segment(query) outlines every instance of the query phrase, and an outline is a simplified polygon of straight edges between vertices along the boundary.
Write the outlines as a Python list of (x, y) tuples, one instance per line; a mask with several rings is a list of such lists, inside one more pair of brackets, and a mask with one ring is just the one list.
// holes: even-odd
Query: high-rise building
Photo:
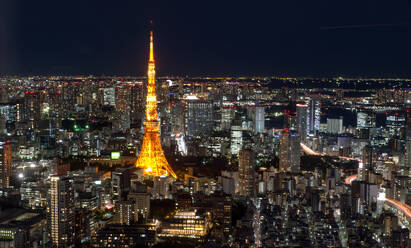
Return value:
[(337, 119), (327, 118), (327, 131), (328, 133), (337, 134), (342, 133), (343, 125), (343, 121), (342, 117), (341, 117)]
[(400, 136), (401, 134), (400, 130), (404, 127), (405, 127), (406, 119), (406, 118), (404, 115), (404, 113), (396, 112), (395, 113), (391, 113), (386, 116), (386, 126), (391, 136)]
[(291, 144), (290, 151), (290, 171), (294, 173), (296, 173), (300, 172), (300, 163), (301, 153), (300, 148), (301, 150), (299, 139), (300, 141), (299, 135), (291, 132), (290, 139), (290, 146)]
[(288, 129), (281, 131), (280, 145), (279, 164), (279, 169), (282, 171), (287, 171), (289, 167), (289, 154), (290, 140), (289, 135), (290, 137), (290, 132)]
[(127, 86), (117, 87), (116, 86), (115, 93), (115, 102), (116, 110), (121, 111), (129, 111), (130, 109), (130, 92), (128, 84)]
[(27, 121), (28, 127), (29, 129), (33, 129), (38, 122), (40, 118), (40, 110), (39, 93), (34, 91), (26, 91), (25, 94), (25, 105), (24, 112), (25, 120)]
[(135, 82), (131, 88), (130, 97), (131, 100), (130, 103), (131, 112), (130, 117), (133, 122), (138, 122), (144, 118), (145, 100), (144, 102), (146, 91), (145, 89), (144, 91), (144, 84), (141, 82)]
[(220, 129), (223, 130), (229, 130), (230, 128), (233, 117), (233, 110), (231, 107), (221, 106), (221, 118)]
[(130, 182), (131, 168), (122, 168), (112, 173), (112, 181), (111, 179), (112, 192), (114, 200), (122, 200), (128, 192), (130, 187)]
[(176, 102), (178, 103), (174, 103), (171, 105), (170, 114), (170, 118), (171, 132), (176, 135), (179, 134), (183, 134), (185, 131), (185, 126), (184, 107), (182, 103), (180, 102)]
[(226, 234), (227, 233), (231, 231), (232, 213), (232, 198), (231, 196), (222, 194), (220, 192), (215, 194), (214, 194), (211, 199), (213, 204), (213, 210), (212, 208), (213, 217), (216, 221), (218, 224), (223, 226), (223, 230)]
[(243, 143), (243, 131), (242, 126), (240, 122), (236, 120), (231, 127), (230, 135), (231, 137), (231, 146), (230, 151), (231, 149), (231, 155), (238, 155), (242, 147)]
[(135, 210), (135, 205), (133, 201), (117, 201), (115, 205), (116, 214), (114, 218), (114, 224), (127, 225), (131, 225), (136, 222), (138, 221), (138, 214)]
[(225, 194), (234, 195), (235, 193), (235, 182), (234, 178), (222, 176), (223, 177), (220, 177), (222, 187), (223, 191)]
[(112, 127), (114, 133), (116, 131), (122, 132), (126, 132), (130, 127), (131, 121), (130, 111), (126, 110), (128, 111), (117, 111), (115, 116), (116, 121), (114, 122)]
[(259, 106), (255, 108), (255, 125), (254, 123), (255, 129), (255, 133), (259, 134), (264, 133), (265, 125), (265, 114), (264, 107), (260, 106)]
[(15, 130), (16, 126), (17, 123), (22, 121), (22, 116), (24, 113), (23, 109), (24, 103), (23, 105), (23, 100), (19, 99), (20, 100), (13, 100), (12, 102), (4, 103), (0, 103), (0, 113), (2, 117), (2, 123), (4, 120), (6, 128), (4, 131), (10, 132), (13, 130)]
[(83, 241), (88, 238), (95, 232), (95, 224), (92, 211), (84, 208), (76, 208), (75, 211), (75, 229), (74, 227), (75, 234), (74, 232), (75, 240), (75, 247), (81, 247), (82, 241)]
[(374, 154), (373, 149), (370, 145), (365, 145), (362, 151), (362, 162), (360, 162), (359, 167), (359, 179), (363, 181), (366, 181), (368, 178), (368, 173), (373, 167), (373, 163), (375, 162), (373, 158)]
[(12, 170), (12, 151), (11, 144), (7, 142), (0, 142), (0, 185), (2, 193), (3, 195), (10, 187), (10, 181)]
[(140, 154), (136, 162), (136, 167), (144, 168), (144, 175), (149, 176), (157, 177), (170, 175), (176, 179), (176, 175), (168, 163), (161, 146), (159, 131), (159, 124), (157, 116), (157, 99), (156, 94), (155, 71), (155, 64), (153, 46), (153, 33), (151, 30), (150, 35), (150, 48), (148, 68), (148, 82), (147, 87), (146, 110), (144, 129), (144, 135), (142, 144)]
[(48, 231), (51, 247), (58, 247), (56, 248), (65, 247), (74, 247), (74, 240), (75, 214), (74, 195), (73, 182), (71, 178), (63, 176), (52, 176), (50, 179), (50, 187), (48, 191), (47, 216)]
[(304, 142), (306, 138), (307, 134), (307, 120), (308, 116), (307, 115), (308, 109), (308, 105), (304, 104), (296, 104), (296, 110), (298, 126), (298, 132), (300, 136), (301, 141)]
[(254, 182), (254, 175), (256, 158), (254, 152), (250, 150), (244, 150), (246, 149), (239, 151), (239, 160), (238, 158), (239, 164), (239, 194), (242, 196), (246, 196), (250, 197), (254, 196), (255, 189)]
[(284, 123), (283, 127), (286, 129), (292, 130), (294, 131), (298, 131), (298, 118), (296, 112), (291, 112), (291, 111), (286, 109), (285, 111), (284, 109)]
[(299, 172), (300, 168), (300, 139), (298, 134), (292, 130), (284, 129), (281, 134), (280, 146), (279, 167), (281, 171), (286, 171), (295, 173)]
[(144, 218), (148, 218), (150, 211), (150, 195), (147, 191), (147, 186), (138, 181), (138, 179), (132, 179), (131, 182), (131, 187), (130, 192), (128, 195), (128, 200), (132, 200), (134, 202), (136, 214), (140, 215)]
[(362, 111), (357, 113), (357, 128), (372, 128), (376, 126), (376, 117), (375, 113), (367, 112)]
[(108, 106), (116, 106), (115, 88), (111, 87), (109, 88), (104, 88), (103, 93), (103, 105)]
[(188, 100), (187, 103), (187, 128), (186, 128), (188, 136), (204, 136), (211, 135), (213, 128), (214, 123), (213, 112), (213, 106), (212, 102), (208, 101), (200, 100)]
[(319, 130), (320, 126), (321, 103), (321, 99), (319, 95), (312, 95), (310, 98), (308, 106), (307, 128), (310, 133), (313, 133)]
[(169, 198), (169, 177), (165, 177), (163, 176), (161, 177), (155, 177), (153, 181), (154, 183), (153, 188), (152, 195), (154, 199), (164, 199)]
[[(406, 153), (405, 162), (405, 166), (408, 170), (408, 174), (409, 173), (411, 172), (411, 109), (407, 109), (406, 112), (406, 125), (405, 132), (406, 130), (405, 137), (406, 135), (406, 140), (405, 155)], [(407, 102), (408, 104), (408, 101)]]

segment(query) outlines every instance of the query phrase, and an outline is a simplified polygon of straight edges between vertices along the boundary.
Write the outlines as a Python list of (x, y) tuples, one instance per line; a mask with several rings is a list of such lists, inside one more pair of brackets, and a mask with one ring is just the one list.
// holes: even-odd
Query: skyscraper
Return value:
[(187, 100), (187, 136), (204, 136), (211, 135), (213, 128), (214, 123), (213, 112), (213, 106), (212, 102), (200, 100)]
[(71, 178), (63, 176), (52, 176), (50, 179), (50, 187), (48, 193), (47, 216), (47, 222), (48, 232), (51, 244), (51, 247), (74, 247), (74, 238), (75, 214), (74, 195), (73, 182)]
[(296, 112), (292, 112), (289, 110), (284, 110), (284, 128), (287, 129), (294, 131), (298, 131), (298, 118)]
[(307, 128), (310, 133), (313, 133), (319, 130), (320, 126), (321, 101), (320, 103), (321, 99), (319, 95), (312, 95), (310, 98), (308, 106), (308, 119)]
[(411, 172), (411, 110), (407, 108), (406, 113), (406, 129), (405, 127), (406, 133), (405, 132), (406, 140), (406, 145), (405, 150), (406, 148), (405, 166), (408, 170), (408, 174), (409, 173)]
[(126, 225), (130, 225), (138, 221), (138, 214), (135, 210), (135, 205), (133, 201), (117, 201), (115, 205), (116, 214), (113, 221), (115, 224)]
[(247, 196), (252, 197), (254, 194), (254, 180), (255, 160), (255, 154), (253, 151), (249, 150), (241, 150), (239, 154), (239, 193), (242, 196)]
[(112, 188), (113, 200), (116, 201), (121, 201), (129, 190), (130, 186), (130, 182), (131, 168), (122, 168), (112, 173), (112, 182), (111, 184)]
[(234, 155), (238, 155), (243, 145), (243, 130), (241, 124), (242, 123), (238, 120), (234, 120), (232, 125), (231, 128), (230, 134), (231, 138), (231, 154)]
[(279, 167), (281, 171), (284, 171), (296, 173), (300, 171), (300, 139), (297, 133), (291, 130), (285, 129), (281, 132), (280, 148)]
[(7, 142), (0, 142), (0, 185), (3, 195), (5, 191), (10, 188), (10, 181), (12, 166), (12, 160), (11, 156), (12, 153), (11, 144)]
[(396, 113), (391, 113), (387, 114), (386, 119), (386, 126), (390, 135), (394, 136), (398, 136), (403, 137), (401, 134), (401, 129), (405, 127), (406, 123), (406, 118), (403, 112), (394, 112)]
[(255, 133), (259, 134), (264, 133), (265, 125), (265, 114), (264, 107), (259, 106), (261, 107), (255, 107)]
[(306, 138), (307, 134), (307, 117), (308, 105), (304, 104), (296, 104), (297, 119), (298, 125), (298, 132), (300, 136), (301, 141), (304, 142)]
[(147, 87), (146, 110), (144, 128), (145, 126), (143, 141), (140, 154), (136, 162), (136, 166), (144, 169), (144, 175), (156, 177), (172, 175), (175, 179), (177, 177), (165, 158), (160, 142), (159, 129), (159, 123), (157, 119), (157, 103), (155, 77), (155, 64), (153, 46), (153, 33), (151, 30), (150, 35), (150, 48), (148, 68), (148, 83)]
[(132, 200), (133, 201), (135, 205), (135, 209), (136, 213), (141, 215), (144, 218), (148, 218), (150, 210), (150, 194), (147, 190), (147, 186), (138, 181), (138, 178), (132, 178), (131, 181), (130, 193), (128, 195), (128, 200)]
[(328, 133), (337, 134), (342, 133), (343, 125), (343, 121), (342, 117), (341, 117), (337, 119), (327, 118), (327, 131)]
[(221, 118), (220, 129), (223, 130), (229, 130), (230, 128), (233, 117), (233, 110), (231, 107), (227, 107), (223, 106), (221, 108)]
[(374, 161), (373, 160), (373, 148), (369, 145), (367, 145), (363, 148), (362, 153), (362, 162), (360, 162), (359, 169), (359, 179), (362, 180), (366, 181), (368, 178), (368, 172), (372, 169)]
[(104, 88), (103, 93), (103, 105), (108, 106), (116, 106), (116, 99), (115, 92), (115, 88), (111, 87), (109, 88)]
[(357, 113), (357, 128), (372, 128), (376, 126), (376, 117), (375, 113), (370, 112), (366, 112), (362, 111)]

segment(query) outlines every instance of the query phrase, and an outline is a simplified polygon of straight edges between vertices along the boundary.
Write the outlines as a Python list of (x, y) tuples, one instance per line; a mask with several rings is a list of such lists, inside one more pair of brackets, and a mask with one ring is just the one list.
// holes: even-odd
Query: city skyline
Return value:
[(25, 248), (33, 247), (74, 248), (104, 247), (193, 248), (331, 247), (338, 248), (365, 247), (411, 248), (411, 52), (411, 0), (399, 0), (394, 3), (380, 0), (356, 1), (283, 2), (236, 4), (203, 2), (139, 3), (135, 1), (40, 1), (0, 1), (0, 247)]

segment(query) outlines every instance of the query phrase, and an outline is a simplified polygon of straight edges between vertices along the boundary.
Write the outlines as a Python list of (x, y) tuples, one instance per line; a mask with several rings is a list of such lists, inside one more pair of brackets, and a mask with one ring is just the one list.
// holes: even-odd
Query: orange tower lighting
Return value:
[(156, 95), (155, 72), (155, 64), (153, 46), (153, 32), (150, 30), (150, 49), (148, 67), (148, 79), (146, 103), (146, 112), (144, 126), (144, 136), (140, 154), (136, 162), (136, 167), (143, 168), (144, 171), (143, 175), (156, 177), (161, 176), (166, 176), (170, 175), (175, 178), (177, 177), (165, 158), (161, 145), (159, 133), (159, 123), (157, 120), (157, 100)]

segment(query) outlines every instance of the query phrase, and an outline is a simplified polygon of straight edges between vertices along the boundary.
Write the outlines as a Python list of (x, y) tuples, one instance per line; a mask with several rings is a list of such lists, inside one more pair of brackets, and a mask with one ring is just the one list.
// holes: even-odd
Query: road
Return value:
[[(408, 205), (398, 201), (392, 199), (386, 198), (385, 201), (389, 203), (396, 208), (402, 212), (409, 218), (411, 218), (411, 206)], [(306, 153), (310, 155), (319, 156), (328, 156), (325, 154), (315, 152), (310, 148), (304, 144), (300, 142), (301, 147), (304, 151)], [(346, 184), (351, 185), (352, 181), (356, 180), (357, 176), (358, 175), (352, 175), (350, 176), (349, 176), (344, 180)], [(338, 156), (339, 158), (344, 159), (351, 160), (355, 160), (361, 162), (361, 160), (359, 159), (352, 158), (350, 157)]]
[(255, 214), (254, 216), (255, 220), (254, 225), (254, 229), (255, 243), (257, 248), (259, 248), (259, 245), (261, 241), (261, 232), (260, 225), (261, 227), (261, 222), (260, 217), (261, 219), (260, 210), (261, 206), (259, 205), (261, 204), (258, 198), (255, 198), (254, 200), (255, 210)]
[[(410, 206), (399, 201), (387, 198), (385, 198), (385, 201), (389, 203), (396, 208), (402, 212), (409, 218), (411, 218), (411, 206)], [(357, 175), (352, 175), (346, 178), (345, 179), (345, 183), (350, 185), (352, 182), (352, 181), (356, 180)]]
[[(301, 148), (305, 151), (304, 152), (308, 154), (308, 155), (321, 156), (329, 156), (329, 155), (321, 153), (314, 152), (313, 150), (304, 144), (302, 143), (300, 143)], [(337, 156), (338, 158), (348, 160), (354, 160), (360, 162), (362, 161), (359, 159), (349, 157), (341, 156)]]

